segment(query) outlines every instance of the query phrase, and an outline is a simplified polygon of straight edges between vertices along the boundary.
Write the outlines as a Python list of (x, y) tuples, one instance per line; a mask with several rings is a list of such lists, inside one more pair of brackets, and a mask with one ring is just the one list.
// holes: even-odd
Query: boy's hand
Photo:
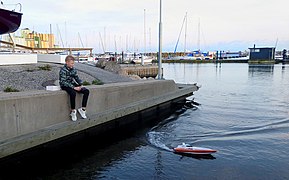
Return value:
[(83, 87), (79, 86), (78, 87), (74, 87), (74, 90), (79, 91), (81, 91), (81, 88)]

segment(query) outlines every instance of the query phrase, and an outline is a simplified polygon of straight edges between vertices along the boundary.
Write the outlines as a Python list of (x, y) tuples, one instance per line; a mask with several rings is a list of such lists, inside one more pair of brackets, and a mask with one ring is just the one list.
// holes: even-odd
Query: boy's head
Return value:
[(72, 55), (68, 55), (67, 57), (66, 55), (65, 62), (68, 68), (73, 68), (75, 59)]

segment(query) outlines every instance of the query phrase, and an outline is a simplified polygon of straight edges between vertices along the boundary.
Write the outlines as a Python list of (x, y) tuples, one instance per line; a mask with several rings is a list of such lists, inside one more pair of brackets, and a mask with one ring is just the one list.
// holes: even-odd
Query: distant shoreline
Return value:
[(227, 59), (224, 59), (220, 60), (162, 60), (163, 63), (197, 63), (195, 64), (200, 63), (248, 63), (248, 60), (237, 60)]
[(180, 63), (197, 64), (215, 63), (240, 63), (263, 64), (278, 64), (280, 63), (285, 64), (289, 64), (289, 60), (288, 59), (284, 60), (258, 60), (254, 61), (253, 59), (253, 63), (248, 60), (237, 60), (227, 59), (224, 59), (220, 60), (162, 60), (163, 63)]

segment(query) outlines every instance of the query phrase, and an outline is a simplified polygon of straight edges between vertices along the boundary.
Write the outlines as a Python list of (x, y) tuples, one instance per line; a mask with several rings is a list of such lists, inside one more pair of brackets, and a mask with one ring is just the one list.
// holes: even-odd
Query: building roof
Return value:
[(254, 47), (252, 48), (248, 48), (251, 49), (275, 49), (275, 47)]

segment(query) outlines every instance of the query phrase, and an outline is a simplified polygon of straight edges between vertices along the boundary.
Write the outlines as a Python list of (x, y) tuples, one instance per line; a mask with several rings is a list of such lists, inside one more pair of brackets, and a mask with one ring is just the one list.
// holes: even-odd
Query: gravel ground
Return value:
[[(5, 88), (10, 87), (16, 89), (20, 91), (41, 90), (45, 90), (47, 85), (53, 85), (55, 81), (59, 79), (59, 70), (63, 65), (58, 64), (40, 63), (35, 64), (23, 65), (14, 65), (0, 66), (0, 93), (4, 91)], [(78, 71), (78, 75), (83, 81), (87, 81), (91, 83), (93, 80), (97, 79), (101, 80), (104, 84), (110, 83), (131, 81), (131, 79), (127, 77), (120, 76), (116, 74), (102, 70), (102, 69), (87, 65), (78, 63), (76, 63), (75, 67)], [(38, 67), (42, 67), (49, 64), (51, 67), (51, 71), (42, 70)]]

